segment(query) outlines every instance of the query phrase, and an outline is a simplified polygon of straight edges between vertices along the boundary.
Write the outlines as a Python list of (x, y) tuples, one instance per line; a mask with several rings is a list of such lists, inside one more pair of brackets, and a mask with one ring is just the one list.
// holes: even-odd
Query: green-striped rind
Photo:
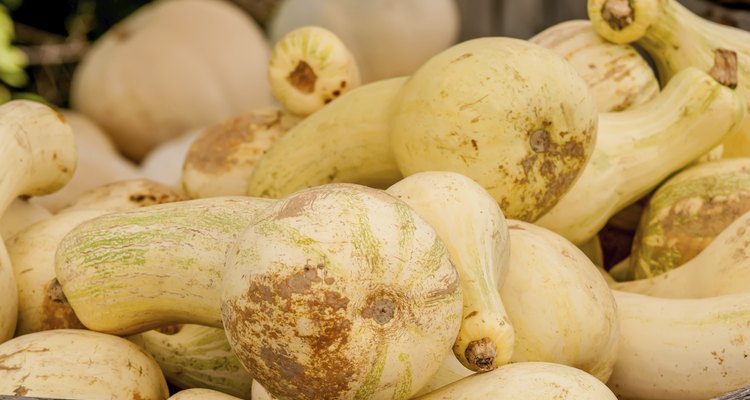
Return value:
[(750, 159), (738, 158), (699, 164), (681, 172), (663, 184), (651, 197), (643, 216), (634, 241), (631, 260), (634, 264), (635, 279), (640, 279), (659, 275), (686, 263), (697, 255), (720, 233), (735, 220), (750, 209)]
[(449, 260), (445, 246), (431, 227), (400, 201), (380, 190), (352, 184), (334, 184), (303, 190), (281, 200), (262, 212), (230, 251), (224, 281), (222, 314), (229, 339), (238, 357), (264, 388), (279, 398), (320, 399), (402, 399), (415, 393), (437, 368), (455, 338), (460, 323), (462, 304), (457, 272)]
[(56, 273), (68, 300), (79, 318), (87, 328), (117, 334), (133, 334), (171, 323), (196, 323), (220, 327), (219, 293), (226, 250), (237, 234), (247, 226), (257, 211), (269, 205), (272, 201), (245, 197), (215, 197), (153, 206), (140, 209), (109, 214), (83, 223), (69, 233), (60, 244), (56, 258)]
[(142, 347), (155, 358), (169, 382), (181, 388), (206, 388), (221, 391), (242, 398), (250, 399), (252, 376), (247, 372), (233, 353), (223, 329), (190, 324), (181, 326), (175, 334), (169, 334), (154, 330), (127, 338)]

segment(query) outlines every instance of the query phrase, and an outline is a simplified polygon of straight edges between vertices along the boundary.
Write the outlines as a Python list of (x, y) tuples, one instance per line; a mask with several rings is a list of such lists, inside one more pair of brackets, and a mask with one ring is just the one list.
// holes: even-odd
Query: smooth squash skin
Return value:
[(453, 346), (454, 355), (465, 367), (475, 371), (487, 371), (508, 363), (512, 355), (515, 337), (512, 325), (497, 289), (502, 286), (508, 273), (510, 248), (507, 222), (501, 210), (492, 196), (477, 183), (469, 178), (454, 172), (433, 171), (418, 173), (407, 177), (385, 190), (405, 202), (431, 225), (446, 244), (452, 261), (458, 270), (463, 292), (463, 314), (460, 331)]
[(263, 387), (279, 399), (408, 399), (421, 388), (438, 368), (442, 359), (455, 340), (461, 321), (463, 297), (458, 273), (450, 260), (447, 248), (433, 228), (405, 203), (382, 191), (352, 184), (333, 184), (298, 191), (261, 211), (228, 252), (222, 291), (222, 315), (226, 332), (235, 354)]
[(750, 293), (746, 292), (698, 299), (669, 299), (612, 290), (617, 303), (621, 339), (614, 371), (607, 384), (619, 397), (648, 400), (701, 400), (715, 397), (750, 384), (750, 341), (748, 337), (748, 322), (750, 318)]
[(458, 172), (476, 181), (496, 199), (506, 217), (532, 221), (553, 207), (579, 176), (592, 153), (597, 135), (597, 106), (585, 82), (563, 57), (537, 44), (513, 38), (487, 37), (462, 42), (434, 56), (420, 67), (405, 84), (394, 116), (391, 134), (391, 145), (400, 171), (406, 176), (419, 172), (439, 170)]
[(469, 376), (435, 391), (416, 398), (414, 400), (472, 400), (476, 399), (499, 400), (547, 400), (551, 399), (570, 400), (613, 400), (618, 399), (605, 385), (594, 377), (578, 369), (564, 365), (544, 362), (521, 362), (506, 365), (489, 372)]
[(561, 236), (544, 228), (522, 221), (508, 220), (510, 236), (510, 267), (505, 283), (499, 290), (516, 333), (516, 342), (511, 362), (536, 361), (554, 362), (578, 368), (605, 382), (612, 373), (617, 357), (618, 344), (621, 340), (617, 316), (617, 309), (608, 284), (594, 264), (577, 247)]
[(0, 345), (0, 395), (26, 396), (30, 398), (111, 399), (123, 399), (164, 400), (170, 395), (167, 384), (158, 365), (150, 355), (134, 344), (120, 337), (81, 329), (56, 329), (19, 336)]
[[(73, 131), (62, 115), (42, 103), (23, 100), (14, 100), (0, 106), (0, 171), (0, 215), (4, 214), (9, 205), (20, 195), (31, 196), (49, 194), (61, 188), (70, 180), (76, 167), (77, 156)], [(14, 277), (13, 269), (4, 244), (0, 237), (0, 343), (12, 338), (17, 323), (18, 301), (17, 287)]]

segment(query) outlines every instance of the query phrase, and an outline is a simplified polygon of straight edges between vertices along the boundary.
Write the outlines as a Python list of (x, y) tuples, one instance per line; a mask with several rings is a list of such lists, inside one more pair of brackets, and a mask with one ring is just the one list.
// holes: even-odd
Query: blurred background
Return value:
[[(0, 20), (0, 102), (21, 97), (42, 99), (52, 104), (67, 108), (69, 104), (70, 83), (74, 69), (93, 42), (116, 23), (151, 1), (142, 0), (0, 0), (11, 19), (15, 37), (10, 40), (15, 50), (2, 46), (3, 24)], [(526, 39), (554, 24), (565, 20), (586, 18), (586, 0), (456, 0), (460, 16), (459, 41), (484, 36), (508, 36)], [(750, 0), (680, 0), (683, 4), (703, 17), (725, 24), (750, 30)], [(226, 0), (236, 4), (255, 20), (265, 31), (274, 11), (283, 0)], [(8, 67), (9, 61), (24, 59), (21, 72)]]

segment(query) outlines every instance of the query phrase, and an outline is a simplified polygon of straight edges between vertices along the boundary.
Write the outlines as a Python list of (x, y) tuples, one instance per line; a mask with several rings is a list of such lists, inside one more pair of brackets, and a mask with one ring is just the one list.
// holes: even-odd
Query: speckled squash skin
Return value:
[(597, 106), (585, 82), (563, 57), (537, 44), (513, 38), (490, 37), (465, 41), (434, 56), (417, 70), (404, 86), (393, 122), (391, 142), (398, 167), (405, 176), (421, 171), (440, 170), (459, 172), (475, 180), (494, 196), (508, 218), (532, 221), (551, 208), (576, 180), (593, 151), (597, 128)]
[(462, 293), (457, 271), (451, 263), (446, 247), (431, 227), (403, 202), (380, 190), (352, 184), (332, 184), (300, 191), (280, 200), (261, 212), (229, 251), (223, 283), (222, 316), (229, 340), (239, 359), (268, 392), (281, 399), (407, 399), (420, 389), (437, 369), (457, 335), (462, 313)]
[(726, 228), (734, 221), (750, 209), (750, 158), (736, 158), (699, 164), (683, 171), (671, 178), (658, 188), (650, 198), (645, 209), (633, 243), (631, 261), (636, 279), (648, 278), (662, 274), (684, 264), (698, 255)]
[(122, 338), (111, 335), (79, 329), (58, 329), (19, 336), (0, 345), (0, 394), (33, 397), (69, 399), (120, 399), (163, 400), (169, 396), (168, 387), (158, 364), (144, 350)]

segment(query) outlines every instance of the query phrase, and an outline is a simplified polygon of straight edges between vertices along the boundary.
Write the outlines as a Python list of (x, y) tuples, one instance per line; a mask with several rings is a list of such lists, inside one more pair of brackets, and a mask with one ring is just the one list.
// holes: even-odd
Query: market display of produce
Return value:
[[(750, 67), (750, 32), (709, 21), (674, 0), (587, 0), (589, 19), (569, 20), (550, 26), (529, 39), (491, 36), (458, 41), (458, 6), (450, 0), (284, 1), (259, 24), (245, 10), (220, 0), (157, 0), (138, 9), (91, 44), (72, 77), (70, 109), (27, 99), (7, 99), (0, 107), (0, 399), (188, 399), (317, 400), (323, 399), (656, 400), (750, 399)], [(628, 256), (614, 266), (605, 264), (604, 230), (613, 226), (631, 233)], [(1, 53), (15, 56), (0, 67), (2, 82), (21, 77), (19, 51), (8, 46)], [(0, 33), (12, 38), (8, 20), (0, 18)]]

